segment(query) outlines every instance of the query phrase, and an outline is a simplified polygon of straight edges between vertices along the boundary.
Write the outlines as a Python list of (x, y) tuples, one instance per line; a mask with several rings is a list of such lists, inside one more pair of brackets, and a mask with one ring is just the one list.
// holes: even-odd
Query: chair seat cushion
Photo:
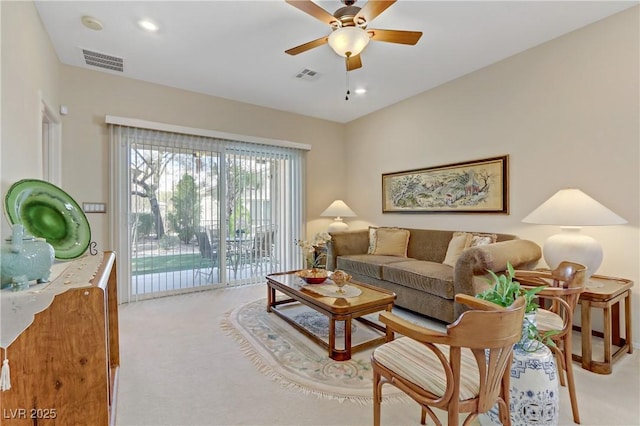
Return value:
[(547, 310), (543, 309), (538, 309), (535, 317), (536, 325), (539, 331), (543, 332), (551, 330), (562, 330), (564, 325), (564, 321), (559, 315)]
[[(403, 377), (434, 395), (443, 396), (446, 390), (446, 378), (443, 367), (436, 355), (423, 344), (407, 337), (402, 337), (385, 344), (375, 349), (374, 356), (377, 362), (393, 372), (396, 376)], [(461, 356), (460, 401), (476, 398), (479, 392), (479, 374), (476, 361), (471, 351), (466, 348), (462, 348)], [(449, 347), (445, 345), (436, 345), (448, 358), (449, 352)]]

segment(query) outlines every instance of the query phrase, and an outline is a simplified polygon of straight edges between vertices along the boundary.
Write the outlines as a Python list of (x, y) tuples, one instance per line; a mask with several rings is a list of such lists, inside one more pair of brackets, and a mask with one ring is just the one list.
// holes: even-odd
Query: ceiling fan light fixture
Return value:
[(359, 55), (369, 42), (370, 38), (369, 34), (362, 28), (354, 26), (349, 26), (335, 29), (329, 36), (328, 43), (330, 46), (338, 55), (343, 57)]

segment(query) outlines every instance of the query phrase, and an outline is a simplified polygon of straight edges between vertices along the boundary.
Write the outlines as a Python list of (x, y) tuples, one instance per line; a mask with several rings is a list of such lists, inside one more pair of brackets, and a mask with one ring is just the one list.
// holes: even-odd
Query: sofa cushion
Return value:
[(442, 263), (449, 266), (454, 267), (457, 260), (464, 249), (468, 247), (471, 241), (472, 235), (468, 233), (464, 232), (455, 232), (450, 240), (444, 261)]
[(410, 258), (421, 260), (431, 261), (441, 263), (445, 257), (448, 245), (452, 237), (453, 231), (428, 230), (409, 229), (411, 233), (407, 255)]
[(364, 254), (357, 255), (353, 255), (339, 256), (336, 261), (336, 269), (348, 271), (349, 273), (353, 273), (379, 279), (382, 279), (382, 265), (384, 265), (397, 262), (406, 261), (406, 258), (391, 256), (383, 256)]
[(379, 227), (374, 227), (370, 226), (369, 229), (369, 244), (367, 252), (369, 254), (374, 254), (375, 247), (376, 243), (376, 232), (378, 228)]
[(367, 253), (370, 254), (375, 254), (375, 252), (377, 241), (377, 231), (380, 229), (386, 229), (397, 230), (401, 228), (393, 227), (381, 227), (369, 226), (368, 230), (369, 242)]
[(453, 267), (436, 262), (422, 261), (412, 259), (388, 264), (382, 266), (382, 279), (407, 287), (423, 291), (446, 299), (453, 300), (454, 298)]
[(372, 254), (377, 255), (397, 256), (402, 257), (407, 257), (407, 250), (410, 234), (409, 230), (396, 228), (378, 228), (375, 232), (375, 246)]

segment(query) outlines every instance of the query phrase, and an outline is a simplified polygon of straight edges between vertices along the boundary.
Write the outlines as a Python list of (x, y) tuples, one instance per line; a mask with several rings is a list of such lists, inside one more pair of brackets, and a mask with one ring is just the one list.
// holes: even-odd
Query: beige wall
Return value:
[[(108, 147), (108, 129), (104, 122), (105, 115), (113, 115), (250, 136), (283, 140), (309, 144), (312, 148), (307, 157), (307, 215), (311, 218), (317, 217), (340, 191), (347, 191), (340, 185), (344, 177), (341, 154), (336, 161), (333, 154), (344, 150), (344, 125), (284, 112), (139, 81), (101, 72), (92, 71), (63, 65), (61, 69), (61, 102), (68, 107), (69, 113), (63, 119), (63, 165), (62, 186), (79, 201), (108, 201), (109, 180)], [(107, 249), (108, 216), (92, 213), (89, 217), (94, 240), (98, 242), (99, 249)], [(326, 166), (329, 162), (335, 164), (336, 173), (326, 174)], [(330, 223), (325, 219), (325, 227)]]
[[(629, 278), (635, 281), (633, 304), (637, 313), (640, 306), (639, 226), (640, 207), (639, 6), (631, 9), (355, 121), (347, 125), (347, 155), (350, 166), (347, 171), (348, 203), (358, 214), (358, 222), (352, 222), (352, 227), (362, 227), (368, 224), (409, 226), (441, 229), (480, 230), (510, 232), (542, 244), (547, 237), (560, 231), (555, 227), (523, 224), (520, 220), (559, 189), (566, 187), (578, 187), (629, 221), (628, 225), (586, 228), (582, 231), (602, 242), (605, 257), (599, 273)], [(510, 215), (476, 215), (382, 214), (380, 187), (364, 192), (371, 182), (380, 182), (382, 173), (398, 171), (504, 155), (510, 155)], [(634, 341), (640, 342), (640, 315), (635, 314)]]
[[(606, 258), (599, 272), (635, 280), (633, 306), (640, 307), (639, 241), (640, 204), (639, 43), (638, 7), (602, 21), (353, 122), (343, 125), (123, 78), (109, 74), (60, 65), (41, 24), (32, 2), (2, 2), (2, 86), (0, 162), (2, 194), (18, 178), (41, 177), (40, 94), (55, 111), (61, 103), (70, 109), (63, 119), (63, 162), (62, 185), (77, 201), (108, 201), (107, 131), (103, 117), (108, 114), (247, 135), (306, 143), (314, 146), (309, 155), (307, 180), (309, 232), (324, 230), (330, 221), (317, 216), (335, 198), (344, 198), (358, 215), (351, 228), (374, 224), (510, 232), (541, 243), (558, 230), (554, 227), (525, 225), (520, 220), (559, 188), (573, 185), (582, 189), (628, 220), (628, 225), (585, 229), (603, 244)], [(511, 215), (402, 215), (381, 213), (380, 188), (370, 182), (380, 182), (382, 173), (475, 159), (510, 154)], [(95, 240), (104, 248), (108, 229), (105, 215), (89, 215)], [(639, 342), (640, 315), (635, 315), (635, 342)], [(8, 227), (3, 219), (0, 237), (5, 238)]]
[[(13, 182), (25, 178), (42, 178), (41, 102), (45, 102), (55, 111), (59, 103), (59, 62), (33, 4), (29, 2), (2, 2), (1, 33), (1, 80), (1, 99), (2, 125), (0, 137), (0, 161), (1, 165), (0, 186), (3, 201), (5, 192)], [(4, 209), (0, 227), (2, 240), (9, 230), (9, 224), (4, 218)]]

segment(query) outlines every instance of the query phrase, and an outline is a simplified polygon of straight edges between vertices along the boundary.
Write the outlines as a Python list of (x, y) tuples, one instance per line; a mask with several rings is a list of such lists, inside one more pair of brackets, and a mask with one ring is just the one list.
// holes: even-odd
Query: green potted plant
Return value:
[(558, 333), (558, 331), (551, 331), (541, 334), (536, 326), (535, 318), (535, 314), (539, 306), (536, 302), (536, 294), (546, 287), (542, 286), (526, 289), (522, 288), (519, 282), (514, 280), (515, 274), (515, 270), (511, 264), (507, 262), (507, 270), (505, 275), (497, 275), (494, 271), (488, 270), (490, 277), (487, 281), (493, 286), (476, 296), (481, 299), (492, 302), (503, 307), (509, 307), (519, 296), (524, 296), (526, 302), (525, 311), (525, 317), (523, 325), (522, 339), (518, 344), (521, 348), (529, 352), (535, 352), (543, 344), (550, 346), (555, 346), (555, 343), (551, 340), (551, 336)]

